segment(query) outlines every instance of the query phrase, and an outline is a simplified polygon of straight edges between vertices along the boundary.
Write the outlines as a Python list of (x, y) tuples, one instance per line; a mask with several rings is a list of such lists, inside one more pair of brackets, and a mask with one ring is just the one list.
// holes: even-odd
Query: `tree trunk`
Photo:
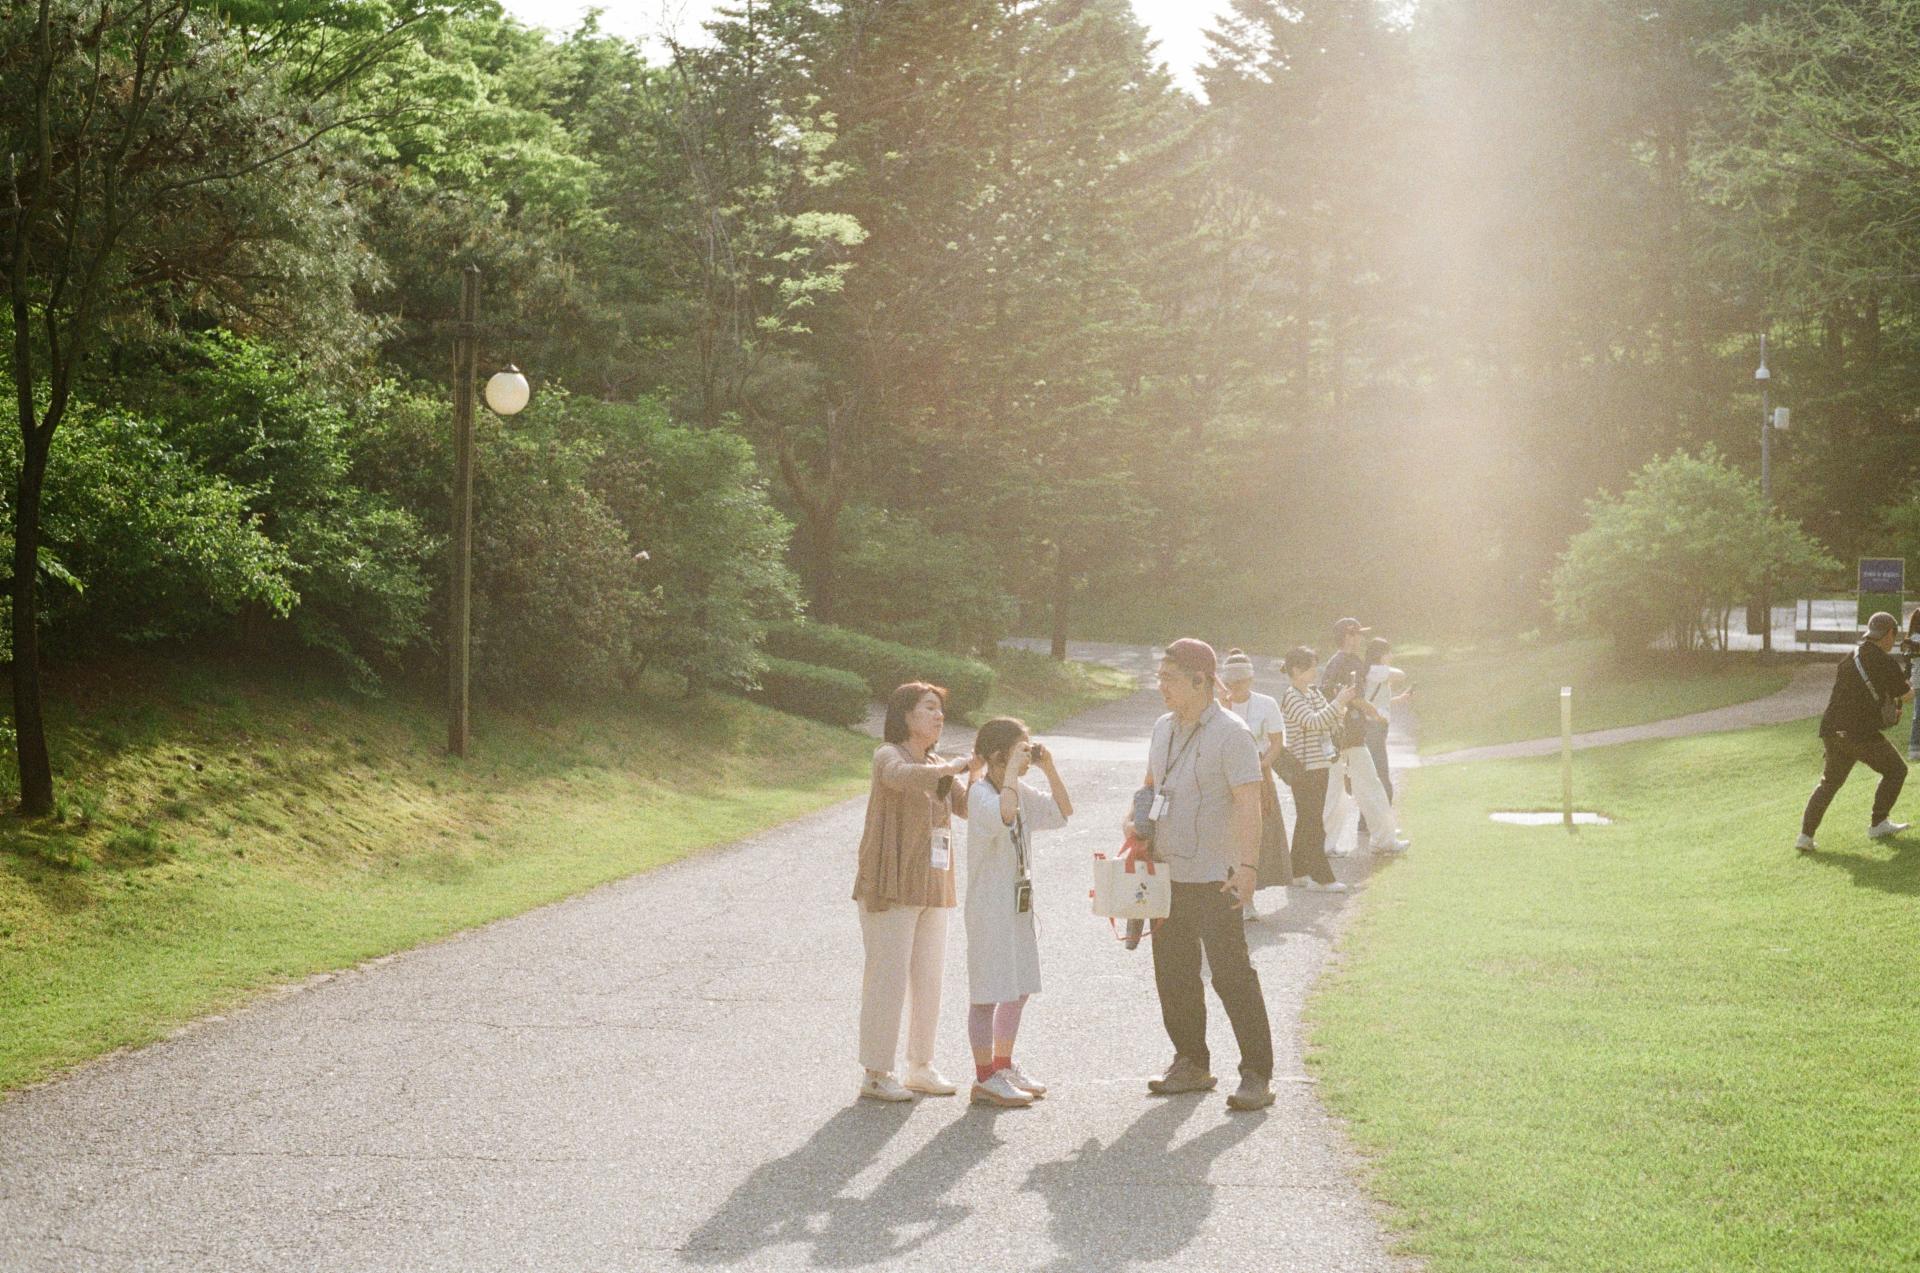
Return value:
[(12, 671), (17, 763), (21, 795), (20, 812), (30, 816), (46, 816), (53, 811), (52, 775), (42, 712), (37, 635), (37, 554), (40, 531), (40, 500), (48, 449), (46, 442), (29, 434), (25, 441), (16, 505), (12, 627)]
[(1050, 656), (1057, 661), (1064, 661), (1067, 656), (1068, 613), (1073, 581), (1064, 549), (1056, 546), (1055, 577), (1051, 609), (1052, 626)]
[(829, 509), (819, 509), (803, 504), (803, 519), (806, 524), (810, 578), (810, 616), (822, 622), (833, 622), (837, 611), (837, 563), (838, 549), (837, 504)]

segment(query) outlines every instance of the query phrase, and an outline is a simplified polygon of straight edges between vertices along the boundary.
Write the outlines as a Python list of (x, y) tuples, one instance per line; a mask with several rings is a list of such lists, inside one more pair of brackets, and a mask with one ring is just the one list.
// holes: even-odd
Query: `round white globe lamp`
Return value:
[(485, 385), (485, 399), (489, 408), (499, 416), (510, 417), (524, 409), (530, 400), (530, 385), (524, 374), (515, 366), (509, 364), (506, 368), (494, 374)]

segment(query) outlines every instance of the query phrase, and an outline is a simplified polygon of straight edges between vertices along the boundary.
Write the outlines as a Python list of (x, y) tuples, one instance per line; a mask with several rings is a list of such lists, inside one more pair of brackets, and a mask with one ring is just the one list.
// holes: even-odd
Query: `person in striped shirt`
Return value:
[(1311, 648), (1299, 645), (1285, 654), (1282, 666), (1289, 683), (1280, 700), (1288, 749), (1305, 768), (1305, 776), (1293, 785), (1296, 808), (1296, 821), (1292, 843), (1292, 865), (1297, 874), (1294, 882), (1314, 891), (1344, 892), (1347, 886), (1336, 879), (1326, 854), (1324, 815), (1330, 769), (1336, 754), (1333, 735), (1355, 693), (1354, 685), (1343, 686), (1330, 702), (1315, 685), (1317, 655)]

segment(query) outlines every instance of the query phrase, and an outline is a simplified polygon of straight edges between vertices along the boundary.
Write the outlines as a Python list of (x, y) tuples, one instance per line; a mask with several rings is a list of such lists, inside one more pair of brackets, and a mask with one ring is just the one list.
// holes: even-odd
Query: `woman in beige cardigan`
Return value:
[[(865, 954), (860, 1025), (861, 1097), (885, 1101), (907, 1101), (914, 1093), (951, 1096), (957, 1089), (932, 1067), (948, 919), (956, 903), (952, 815), (965, 816), (967, 782), (955, 780), (969, 771), (970, 759), (944, 760), (934, 750), (944, 724), (945, 690), (918, 681), (898, 687), (889, 698), (883, 744), (874, 754), (871, 792), (852, 897), (858, 904)], [(893, 1074), (903, 1007), (910, 1007), (904, 1085)]]

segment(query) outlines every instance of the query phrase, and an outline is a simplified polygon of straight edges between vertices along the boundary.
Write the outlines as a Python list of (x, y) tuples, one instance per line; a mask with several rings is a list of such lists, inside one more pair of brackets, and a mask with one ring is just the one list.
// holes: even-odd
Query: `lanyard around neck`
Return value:
[(1172, 753), (1173, 736), (1177, 729), (1177, 719), (1170, 731), (1167, 745), (1169, 760), (1162, 771), (1161, 781), (1164, 786), (1180, 760), (1184, 758), (1196, 740), (1205, 722), (1205, 712), (1200, 719), (1196, 721), (1177, 756)]

